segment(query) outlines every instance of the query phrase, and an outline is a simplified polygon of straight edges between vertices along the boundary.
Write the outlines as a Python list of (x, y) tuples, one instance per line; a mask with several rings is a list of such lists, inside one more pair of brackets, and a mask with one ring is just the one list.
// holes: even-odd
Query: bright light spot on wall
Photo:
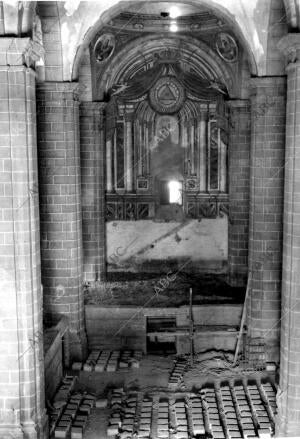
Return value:
[(176, 21), (172, 22), (171, 21), (170, 30), (172, 32), (176, 32), (178, 31), (178, 27), (177, 26)]
[(37, 60), (35, 65), (38, 66), (44, 66), (45, 65), (44, 60), (41, 56), (38, 61)]
[(72, 16), (77, 9), (79, 5), (80, 1), (81, 0), (66, 0), (64, 4), (64, 8), (66, 11), (66, 15), (68, 16)]
[(61, 26), (61, 36), (62, 44), (67, 46), (69, 42), (70, 31), (69, 30), (68, 25), (65, 21)]
[(178, 7), (176, 6), (172, 6), (170, 9), (169, 13), (170, 17), (170, 18), (174, 19), (178, 17), (179, 15), (180, 17), (180, 11)]
[(181, 183), (177, 181), (170, 181), (168, 185), (169, 187), (169, 202), (171, 203), (182, 204), (182, 183)]

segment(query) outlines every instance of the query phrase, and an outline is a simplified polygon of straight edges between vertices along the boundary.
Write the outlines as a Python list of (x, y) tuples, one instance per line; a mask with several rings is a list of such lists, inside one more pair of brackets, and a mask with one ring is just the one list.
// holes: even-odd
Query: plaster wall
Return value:
[(209, 270), (219, 272), (225, 270), (228, 254), (228, 218), (224, 216), (223, 218), (195, 220), (186, 220), (182, 223), (174, 222), (158, 222), (150, 220), (138, 221), (120, 221), (108, 222), (106, 226), (107, 240), (107, 252), (108, 270), (115, 271), (137, 271), (161, 270), (162, 264), (171, 265), (177, 263), (178, 269), (183, 263), (185, 271), (196, 270), (200, 272)]

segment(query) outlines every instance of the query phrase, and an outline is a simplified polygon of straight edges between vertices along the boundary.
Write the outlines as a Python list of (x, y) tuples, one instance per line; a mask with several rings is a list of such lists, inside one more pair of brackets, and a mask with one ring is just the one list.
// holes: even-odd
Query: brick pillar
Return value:
[(249, 255), (249, 270), (252, 275), (250, 294), (247, 310), (248, 335), (250, 344), (257, 342), (265, 346), (263, 350), (267, 361), (279, 361), (279, 346), (281, 286), (282, 252), (283, 181), (284, 173), (285, 126), (286, 85), (286, 79), (282, 77), (266, 77), (252, 80), (251, 113), (251, 148), (250, 193)]
[(279, 412), (276, 427), (277, 434), (284, 436), (300, 437), (300, 317), (300, 295), (299, 291), (300, 281), (300, 152), (300, 44), (300, 34), (289, 34), (280, 41), (279, 46), (286, 54), (291, 55), (291, 62), (287, 68), (287, 93), (286, 126), (285, 169), (284, 202), (284, 216), (282, 288), (281, 341), (280, 350), (280, 386), (277, 398)]
[(47, 430), (47, 418), (45, 414), (44, 385), (43, 331), (42, 322), (42, 300), (40, 270), (39, 212), (36, 134), (35, 74), (30, 67), (35, 46), (28, 38), (0, 38), (0, 45), (0, 225), (0, 278), (1, 282), (0, 305), (0, 438), (32, 439), (48, 437)]
[(80, 161), (79, 132), (79, 106), (76, 89), (78, 84), (68, 83), (47, 82), (38, 85), (37, 93), (38, 117), (39, 180), (40, 186), (41, 232), (42, 278), (44, 289), (44, 309), (45, 319), (48, 324), (56, 324), (63, 315), (68, 317), (70, 333), (69, 344), (71, 359), (80, 359), (85, 355), (86, 345), (84, 318), (84, 303), (82, 283), (82, 239)]
[(81, 155), (81, 177), (82, 199), (83, 225), (83, 268), (84, 280), (90, 282), (105, 281), (106, 277), (105, 240), (106, 235), (105, 228), (105, 174), (104, 170), (105, 150), (105, 138), (103, 118), (103, 112), (105, 107), (105, 103), (89, 102), (85, 102), (80, 105), (80, 133)]
[(229, 141), (228, 164), (229, 168), (228, 175), (229, 182), (228, 186), (229, 194), (229, 215), (228, 238), (228, 273), (229, 283), (233, 286), (245, 286), (247, 281), (248, 271), (248, 251), (249, 229), (249, 198), (250, 176), (250, 143), (251, 139), (250, 122), (250, 106), (248, 100), (233, 100), (229, 102), (230, 112)]

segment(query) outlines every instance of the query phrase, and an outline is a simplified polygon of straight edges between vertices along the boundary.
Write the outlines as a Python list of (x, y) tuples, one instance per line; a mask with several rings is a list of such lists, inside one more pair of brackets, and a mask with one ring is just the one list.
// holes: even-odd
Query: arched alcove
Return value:
[[(224, 14), (214, 15), (211, 8), (206, 10), (202, 4), (199, 10), (198, 32), (191, 32), (191, 16), (183, 17), (179, 25), (184, 27), (185, 31), (173, 33), (163, 31), (155, 32), (147, 27), (152, 15), (143, 14), (145, 29), (125, 29), (121, 22), (127, 17), (122, 15), (122, 9), (111, 9), (108, 15), (86, 35), (84, 46), (85, 59), (90, 63), (90, 73), (87, 79), (87, 61), (84, 66), (84, 75), (79, 68), (80, 90), (87, 89), (87, 96), (92, 91), (92, 100), (104, 102), (105, 164), (103, 170), (105, 174), (107, 234), (107, 267), (114, 269), (109, 259), (117, 240), (125, 248), (131, 240), (131, 233), (126, 228), (126, 222), (137, 221), (136, 228), (147, 227), (152, 223), (155, 229), (157, 221), (198, 221), (203, 219), (209, 229), (209, 220), (215, 225), (219, 222), (221, 227), (217, 244), (211, 239), (211, 244), (196, 242), (190, 248), (190, 252), (205, 258), (207, 253), (216, 262), (203, 262), (203, 266), (224, 274), (228, 272), (228, 230), (227, 215), (229, 211), (228, 151), (230, 126), (228, 100), (247, 96), (246, 82), (250, 75), (257, 72), (253, 56), (245, 49), (243, 39), (236, 40), (231, 28), (227, 34), (231, 22), (224, 22)], [(160, 77), (171, 80), (171, 87), (179, 89), (184, 96), (181, 106), (169, 112), (162, 108), (154, 108), (151, 98), (155, 93)], [(221, 31), (232, 38), (236, 45), (237, 55), (234, 62), (226, 62), (215, 49), (215, 38)], [(161, 206), (159, 200), (167, 198), (161, 193), (171, 180), (178, 181), (182, 187), (182, 206)], [(113, 35), (115, 43), (112, 55), (102, 62), (97, 61), (94, 49), (103, 35)], [(167, 255), (161, 250), (156, 265), (160, 257), (173, 263), (188, 256), (189, 252), (185, 248), (182, 255)], [(130, 253), (125, 257), (131, 262), (125, 262), (126, 270), (139, 270), (135, 254)], [(83, 189), (83, 212), (88, 211), (90, 203), (89, 194)], [(210, 32), (209, 37), (199, 30), (207, 17), (211, 20), (206, 31)], [(150, 241), (135, 249), (141, 262), (142, 247), (152, 246)], [(119, 234), (110, 225), (121, 220)], [(157, 121), (164, 115), (165, 126), (158, 128)], [(214, 247), (213, 256), (204, 250), (206, 245)], [(84, 231), (92, 227), (88, 220), (83, 220)], [(74, 73), (79, 65), (79, 50), (74, 66)], [(150, 263), (146, 256), (140, 268)], [(167, 88), (163, 84), (160, 92), (167, 94)], [(178, 132), (175, 143), (171, 130)], [(191, 7), (197, 14), (197, 6), (191, 3)], [(135, 23), (139, 21), (139, 16), (134, 14)], [(195, 262), (193, 270), (202, 265)], [(86, 178), (82, 175), (84, 189)]]

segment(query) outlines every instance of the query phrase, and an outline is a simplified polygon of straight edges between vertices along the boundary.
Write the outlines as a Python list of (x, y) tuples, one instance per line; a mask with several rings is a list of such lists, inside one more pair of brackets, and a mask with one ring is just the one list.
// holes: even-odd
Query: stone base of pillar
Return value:
[(33, 423), (20, 425), (0, 425), (0, 435), (1, 439), (49, 439), (49, 430), (48, 417), (45, 413), (41, 419), (37, 423)]
[(275, 437), (280, 438), (288, 437), (289, 438), (296, 437), (294, 438), (299, 438), (300, 424), (300, 419), (299, 422), (292, 422), (287, 420), (286, 417), (278, 415), (276, 418)]

